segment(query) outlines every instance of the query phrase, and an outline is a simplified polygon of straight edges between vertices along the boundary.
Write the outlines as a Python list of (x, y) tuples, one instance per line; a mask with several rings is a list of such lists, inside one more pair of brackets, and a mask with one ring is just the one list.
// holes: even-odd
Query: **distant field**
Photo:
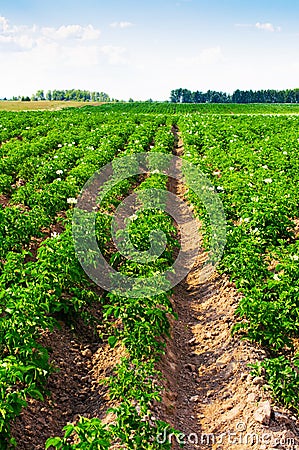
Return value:
[(203, 104), (185, 103), (136, 102), (132, 103), (126, 103), (121, 102), (117, 103), (106, 103), (101, 106), (101, 110), (107, 112), (111, 111), (116, 112), (160, 114), (177, 114), (194, 113), (207, 114), (236, 115), (240, 114), (251, 115), (256, 115), (299, 114), (299, 104), (235, 104), (207, 103)]
[(80, 107), (88, 105), (100, 105), (101, 103), (70, 101), (0, 101), (0, 110), (12, 111), (29, 110), (56, 110), (64, 108), (73, 107)]
[(244, 114), (248, 115), (273, 114), (299, 114), (299, 104), (209, 104), (181, 104), (157, 102), (150, 103), (148, 102), (140, 102), (128, 103), (124, 102), (114, 103), (89, 102), (67, 101), (0, 101), (0, 111), (17, 111), (50, 110), (58, 110), (71, 107), (75, 108), (77, 107), (96, 106), (100, 106), (103, 111), (146, 113), (168, 113), (172, 114), (181, 113), (222, 114)]

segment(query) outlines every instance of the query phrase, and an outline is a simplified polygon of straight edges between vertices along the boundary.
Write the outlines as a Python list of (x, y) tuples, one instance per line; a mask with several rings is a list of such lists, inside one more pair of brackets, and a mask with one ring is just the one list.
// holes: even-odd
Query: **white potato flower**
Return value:
[(75, 198), (67, 198), (67, 203), (70, 204), (76, 204), (77, 203), (77, 199)]

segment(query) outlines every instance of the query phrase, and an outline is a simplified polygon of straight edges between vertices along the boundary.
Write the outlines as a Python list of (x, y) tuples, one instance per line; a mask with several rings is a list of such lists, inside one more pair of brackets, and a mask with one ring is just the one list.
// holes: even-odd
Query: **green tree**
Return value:
[(192, 93), (191, 91), (187, 89), (183, 89), (182, 92), (182, 103), (191, 103), (192, 101)]
[(37, 100), (45, 100), (44, 91), (45, 90), (39, 90), (37, 91), (35, 97), (36, 95)]

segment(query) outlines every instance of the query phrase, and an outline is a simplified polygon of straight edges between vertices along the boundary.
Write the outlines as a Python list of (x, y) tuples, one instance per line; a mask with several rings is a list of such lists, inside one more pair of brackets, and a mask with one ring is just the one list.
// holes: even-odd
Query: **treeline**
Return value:
[(42, 101), (46, 100), (53, 101), (51, 100), (66, 101), (81, 101), (88, 102), (86, 101), (99, 102), (106, 102), (113, 101), (113, 99), (110, 99), (109, 95), (103, 92), (89, 91), (87, 90), (71, 89), (69, 90), (48, 90), (46, 94), (45, 94), (44, 90), (38, 90), (31, 98), (22, 96), (20, 97), (13, 97), (12, 100), (30, 101)]
[(198, 91), (193, 92), (187, 89), (179, 89), (171, 90), (170, 101), (173, 103), (299, 103), (299, 89), (279, 90), (260, 90), (256, 91), (250, 90), (247, 91), (237, 90), (231, 95), (223, 92), (209, 90), (205, 93)]

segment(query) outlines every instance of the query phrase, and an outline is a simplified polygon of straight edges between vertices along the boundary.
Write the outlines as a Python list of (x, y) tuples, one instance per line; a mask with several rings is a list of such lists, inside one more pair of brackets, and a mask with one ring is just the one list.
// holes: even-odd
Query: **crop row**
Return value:
[[(114, 373), (107, 381), (110, 397), (118, 403), (112, 411), (116, 417), (113, 423), (105, 425), (97, 418), (89, 419), (81, 418), (78, 423), (65, 426), (65, 434), (63, 438), (56, 437), (48, 440), (47, 447), (53, 446), (58, 449), (80, 449), (93, 447), (99, 449), (107, 449), (114, 445), (119, 445), (134, 449), (147, 449), (170, 448), (170, 444), (166, 444), (162, 447), (156, 439), (161, 430), (166, 430), (170, 433), (176, 432), (169, 425), (155, 418), (152, 411), (153, 402), (161, 400), (161, 373), (154, 368), (160, 356), (164, 351), (164, 345), (160, 337), (169, 333), (169, 315), (173, 313), (170, 298), (171, 291), (156, 295), (144, 294), (142, 284), (144, 279), (152, 278), (157, 279), (173, 262), (173, 250), (178, 244), (175, 238), (176, 231), (170, 218), (164, 212), (165, 207), (163, 194), (160, 198), (159, 208), (148, 208), (148, 201), (153, 189), (159, 189), (161, 193), (167, 189), (167, 177), (162, 174), (151, 174), (136, 189), (140, 209), (133, 216), (128, 218), (125, 230), (138, 255), (149, 250), (152, 230), (161, 230), (166, 238), (166, 248), (160, 256), (152, 261), (137, 261), (125, 258), (119, 251), (112, 253), (110, 261), (113, 267), (120, 273), (134, 279), (134, 283), (143, 295), (138, 297), (125, 296), (112, 292), (103, 297), (104, 320), (107, 324), (111, 323), (115, 325), (108, 329), (114, 333), (107, 339), (111, 346), (121, 343), (127, 349), (127, 355), (115, 369)], [(159, 152), (171, 153), (174, 143), (174, 137), (166, 125), (156, 132), (150, 153)]]

